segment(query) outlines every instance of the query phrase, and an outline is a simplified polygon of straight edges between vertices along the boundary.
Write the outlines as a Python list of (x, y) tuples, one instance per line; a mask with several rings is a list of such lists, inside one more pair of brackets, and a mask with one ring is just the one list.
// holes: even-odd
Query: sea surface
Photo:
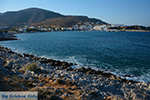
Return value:
[(31, 33), (17, 34), (16, 36), (22, 40), (12, 41), (2, 41), (1, 40), (0, 45), (11, 48), (14, 51), (20, 53), (26, 53), (33, 54), (37, 56), (50, 58), (52, 59), (65, 61), (75, 63), (79, 64), (78, 65), (72, 67), (76, 67), (76, 68), (84, 66), (87, 67), (91, 67), (91, 68), (104, 70), (123, 77), (123, 75), (131, 75), (132, 77), (127, 79), (130, 79), (145, 82), (150, 82), (150, 33), (148, 32), (110, 32), (90, 31), (86, 31), (80, 32), (74, 31), (76, 32), (57, 32), (35, 33)]

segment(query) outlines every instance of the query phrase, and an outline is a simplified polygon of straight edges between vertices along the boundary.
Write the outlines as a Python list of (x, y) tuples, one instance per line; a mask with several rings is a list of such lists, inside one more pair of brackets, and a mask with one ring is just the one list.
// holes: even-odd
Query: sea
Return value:
[[(114, 32), (94, 31), (67, 31), (63, 32), (48, 32), (30, 33), (16, 34), (16, 36), (21, 40), (5, 41), (1, 41), (0, 44), (6, 47), (10, 48), (14, 51), (22, 54), (25, 53), (33, 54), (39, 57), (44, 57), (56, 60), (66, 61), (69, 62), (76, 63), (77, 65), (72, 66), (73, 68), (90, 67), (96, 70), (100, 69), (100, 70), (112, 73), (123, 78), (126, 78), (130, 80), (134, 80), (142, 82), (150, 82), (150, 32)], [(125, 77), (125, 75), (129, 75), (132, 77)]]

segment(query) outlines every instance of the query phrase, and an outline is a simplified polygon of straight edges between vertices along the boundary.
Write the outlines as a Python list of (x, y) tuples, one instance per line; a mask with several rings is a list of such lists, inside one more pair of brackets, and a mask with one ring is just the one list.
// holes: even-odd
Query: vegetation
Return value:
[(5, 29), (2, 29), (1, 28), (0, 33), (7, 33), (9, 31)]
[(27, 32), (33, 32), (40, 31), (38, 29), (26, 29)]
[(32, 71), (36, 71), (37, 70), (38, 64), (34, 62), (32, 63), (28, 63), (28, 64), (24, 66), (26, 72), (27, 69)]
[(66, 84), (68, 85), (72, 85), (76, 83), (73, 81), (68, 80), (70, 79), (66, 79)]
[(65, 27), (70, 27), (75, 24), (79, 22), (91, 22), (96, 23), (94, 22), (99, 22), (103, 24), (107, 24), (106, 23), (98, 19), (95, 19), (89, 18), (85, 16), (68, 16), (57, 13), (50, 11), (42, 9), (36, 8), (31, 8), (23, 10), (19, 11), (13, 12), (2, 13), (0, 17), (0, 23), (5, 25), (16, 26), (34, 25), (39, 25), (44, 26), (42, 25), (48, 26)]
[(122, 30), (145, 30), (150, 31), (150, 27), (141, 26), (135, 25), (133, 26), (125, 26), (113, 27), (109, 27), (109, 29), (113, 29)]

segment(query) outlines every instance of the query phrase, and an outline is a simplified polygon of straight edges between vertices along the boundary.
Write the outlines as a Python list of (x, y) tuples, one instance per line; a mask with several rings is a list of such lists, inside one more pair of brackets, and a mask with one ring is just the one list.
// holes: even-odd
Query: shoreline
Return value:
[[(128, 82), (135, 83), (150, 83), (148, 82), (143, 82), (135, 80), (129, 79), (131, 80), (125, 78), (132, 78), (132, 76), (126, 74), (124, 75), (119, 75), (119, 76), (115, 74), (112, 74), (114, 73), (106, 70), (100, 70), (98, 67), (97, 69), (95, 68), (87, 67), (83, 66), (79, 68), (75, 67), (71, 67), (74, 66), (78, 65), (78, 64), (70, 62), (63, 61), (61, 60), (57, 60), (51, 59), (44, 57), (39, 57), (32, 54), (25, 53), (21, 54), (13, 51), (9, 48), (5, 47), (1, 45), (0, 44), (0, 48), (4, 48), (10, 52), (8, 53), (14, 53), (20, 56), (21, 57), (26, 57), (31, 59), (35, 62), (39, 62), (38, 61), (45, 64), (49, 64), (50, 66), (54, 66), (54, 67), (56, 66), (61, 69), (60, 66), (61, 66), (65, 65), (65, 69), (67, 69), (69, 71), (75, 71), (85, 73), (93, 74), (98, 75), (102, 75), (109, 78), (110, 77), (114, 77), (114, 79), (118, 79), (124, 82), (130, 83)], [(55, 64), (56, 63), (58, 64)]]
[[(55, 99), (60, 100), (76, 99), (85, 100), (89, 100), (93, 99), (98, 100), (109, 100), (107, 99), (114, 100), (128, 100), (132, 99), (141, 100), (146, 100), (150, 98), (150, 84), (148, 83), (141, 82), (130, 80), (124, 79), (118, 76), (113, 74), (106, 71), (96, 70), (95, 69), (82, 67), (82, 68), (74, 68), (70, 67), (77, 64), (75, 64), (63, 61), (56, 60), (40, 57), (30, 54), (22, 54), (15, 52), (8, 48), (0, 45), (0, 76), (1, 80), (0, 87), (0, 91), (38, 91), (38, 99), (42, 100), (45, 99), (51, 100)], [(132, 76), (126, 75), (124, 76), (126, 77), (130, 77)], [(15, 36), (14, 40), (18, 40)], [(12, 34), (11, 37), (13, 36)], [(10, 40), (12, 39), (7, 39)]]
[(0, 33), (0, 41), (4, 41), (13, 40), (18, 40), (20, 39), (16, 39), (18, 38), (12, 34), (6, 33), (2, 34), (4, 33)]
[[(123, 100), (126, 99), (145, 99), (150, 97), (150, 85), (149, 83), (145, 83), (134, 81), (123, 79), (114, 75), (111, 73), (107, 73), (103, 71), (98, 70), (98, 71), (95, 70), (90, 68), (86, 68), (82, 67), (83, 68), (75, 69), (71, 68), (71, 66), (75, 64), (62, 61), (58, 61), (50, 59), (39, 57), (37, 57), (33, 55), (27, 54), (23, 54), (23, 55), (12, 51), (12, 50), (2, 46), (0, 46), (0, 66), (1, 72), (0, 72), (3, 77), (3, 80), (8, 83), (6, 86), (13, 81), (15, 82), (13, 84), (17, 84), (19, 85), (17, 87), (9, 85), (10, 88), (11, 86), (11, 91), (16, 91), (14, 90), (23, 91), (38, 91), (39, 93), (39, 99), (46, 98), (48, 99), (53, 97), (61, 99), (67, 100), (67, 98), (72, 99), (80, 99), (82, 100), (95, 98), (93, 99), (105, 99), (103, 100), (112, 99), (112, 100), (119, 99)], [(34, 62), (38, 64), (38, 68), (36, 71), (26, 70), (27, 71), (22, 70), (22, 66), (26, 66), (26, 64), (32, 63)], [(51, 97), (47, 97), (47, 94), (43, 93), (43, 89), (47, 92), (51, 92), (54, 94), (49, 96)], [(22, 81), (25, 82), (25, 81), (30, 82), (25, 84)], [(143, 89), (145, 94), (141, 93), (139, 93), (143, 91)], [(139, 98), (137, 98), (141, 95), (143, 95)], [(64, 92), (64, 90), (69, 92)], [(131, 91), (126, 91), (128, 90), (133, 90)], [(56, 93), (54, 92), (59, 92), (61, 93)], [(21, 80), (21, 82), (19, 81), (16, 80)], [(39, 81), (37, 82), (34, 81)]]

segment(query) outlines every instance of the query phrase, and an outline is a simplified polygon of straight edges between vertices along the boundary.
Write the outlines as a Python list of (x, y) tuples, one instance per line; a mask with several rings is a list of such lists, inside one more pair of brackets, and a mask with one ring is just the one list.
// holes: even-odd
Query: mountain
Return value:
[(17, 11), (2, 13), (0, 16), (0, 22), (1, 24), (14, 25), (25, 25), (38, 22), (41, 22), (49, 18), (64, 17), (66, 17), (62, 15), (51, 11), (41, 9), (37, 8), (30, 8), (28, 9)]
[(32, 25), (37, 25), (54, 26), (58, 26), (69, 27), (79, 22), (94, 22), (92, 23), (99, 22), (101, 24), (108, 24), (98, 19), (90, 18), (89, 18), (86, 16), (68, 16), (64, 15), (54, 12), (42, 9), (36, 8), (28, 8), (30, 9), (26, 9), (17, 11), (11, 11), (3, 13), (0, 14), (0, 24), (5, 25), (15, 26)]

